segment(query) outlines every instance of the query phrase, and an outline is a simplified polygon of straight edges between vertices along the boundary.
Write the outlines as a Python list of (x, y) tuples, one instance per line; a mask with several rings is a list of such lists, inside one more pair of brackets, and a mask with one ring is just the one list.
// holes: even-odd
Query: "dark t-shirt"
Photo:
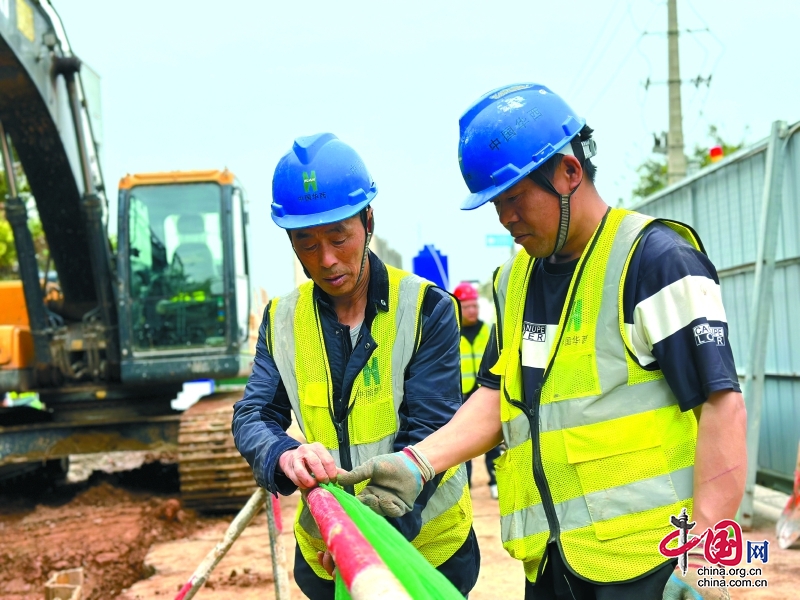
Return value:
[(479, 319), (475, 324), (467, 326), (468, 325), (462, 325), (461, 330), (461, 335), (466, 338), (469, 343), (472, 344), (483, 326), (483, 322)]
[[(666, 225), (655, 223), (646, 230), (631, 260), (623, 292), (624, 321), (638, 363), (647, 370), (661, 369), (682, 410), (686, 411), (703, 403), (712, 392), (723, 390), (740, 390), (732, 353), (728, 339), (728, 326), (723, 306), (717, 273), (710, 260)], [(555, 264), (537, 260), (529, 285), (523, 319), (522, 365), (524, 388), (527, 394), (541, 385), (549, 353), (576, 265), (578, 260)], [(488, 371), (497, 362), (497, 347), (493, 331), (492, 338), (487, 346), (478, 376), (478, 383), (499, 390), (500, 378)]]

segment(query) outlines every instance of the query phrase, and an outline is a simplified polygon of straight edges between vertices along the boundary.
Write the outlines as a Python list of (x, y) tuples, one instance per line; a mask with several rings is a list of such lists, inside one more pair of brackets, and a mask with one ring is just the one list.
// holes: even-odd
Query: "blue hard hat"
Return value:
[(314, 135), (296, 138), (292, 148), (278, 163), (273, 176), (271, 214), (273, 221), (285, 230), (315, 226), (338, 222), (357, 214), (370, 203), (377, 193), (377, 188), (359, 155), (349, 146), (330, 133), (322, 133)]
[(562, 98), (543, 85), (532, 83), (523, 83), (506, 86), (490, 91), (473, 104), (460, 118), (459, 163), (463, 177), (471, 193), (462, 203), (461, 210), (474, 209), (492, 200), (538, 168), (566, 146), (569, 152), (569, 143), (587, 123), (573, 111)]

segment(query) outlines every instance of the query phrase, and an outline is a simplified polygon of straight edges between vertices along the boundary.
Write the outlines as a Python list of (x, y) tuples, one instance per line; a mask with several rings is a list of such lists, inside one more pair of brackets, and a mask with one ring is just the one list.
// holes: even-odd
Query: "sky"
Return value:
[[(638, 179), (636, 168), (652, 155), (653, 133), (668, 130), (667, 95), (666, 2), (647, 0), (574, 0), (567, 5), (555, 2), (408, 1), (393, 4), (363, 1), (317, 2), (142, 0), (133, 3), (102, 0), (51, 0), (60, 15), (74, 52), (101, 76), (103, 133), (101, 157), (108, 190), (126, 173), (227, 167), (236, 174), (249, 194), (252, 283), (274, 297), (293, 288), (293, 256), (286, 236), (269, 218), (273, 168), (297, 137), (329, 130), (358, 151), (380, 189), (375, 201), (376, 233), (402, 254), (405, 269), (424, 244), (433, 244), (448, 256), (452, 287), (462, 279), (486, 281), (508, 255), (508, 249), (486, 247), (486, 234), (505, 233), (490, 204), (466, 213), (458, 208), (467, 191), (457, 164), (458, 118), (485, 91), (516, 82), (541, 82), (560, 95), (595, 129), (597, 188), (609, 205), (628, 200)], [(697, 145), (709, 146), (708, 127), (715, 124), (726, 141), (753, 143), (767, 136), (772, 120), (800, 121), (800, 78), (793, 66), (800, 6), (796, 0), (765, 0), (757, 5), (741, 0), (678, 0), (682, 80), (711, 76), (710, 86), (682, 85), (684, 129), (687, 154)]]

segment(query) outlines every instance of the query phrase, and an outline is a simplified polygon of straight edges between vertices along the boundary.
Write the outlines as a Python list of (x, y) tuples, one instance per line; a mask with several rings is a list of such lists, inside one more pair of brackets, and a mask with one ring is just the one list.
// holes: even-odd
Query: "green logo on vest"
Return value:
[(575, 303), (566, 328), (567, 331), (580, 331), (582, 323), (582, 299), (577, 299)]
[(377, 357), (372, 357), (371, 364), (367, 364), (363, 369), (364, 386), (368, 388), (373, 380), (376, 386), (380, 385), (380, 376)]
[(303, 172), (303, 178), (304, 192), (307, 193), (311, 191), (317, 192), (317, 183), (316, 178), (315, 171), (311, 171), (310, 177), (307, 172)]

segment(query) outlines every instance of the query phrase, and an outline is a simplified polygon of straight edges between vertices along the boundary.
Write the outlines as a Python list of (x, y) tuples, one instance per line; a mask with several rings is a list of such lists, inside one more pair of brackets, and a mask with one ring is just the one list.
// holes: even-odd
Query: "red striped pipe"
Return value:
[(188, 593), (192, 588), (194, 584), (194, 576), (189, 581), (182, 586), (175, 598), (175, 600), (184, 600), (184, 599)]
[(283, 529), (281, 509), (279, 498), (275, 497), (271, 503), (277, 532), (279, 533), (283, 533)]
[(321, 488), (316, 488), (308, 493), (306, 500), (310, 511), (334, 560), (338, 574), (343, 580), (351, 595), (353, 600), (412, 600), (409, 595), (361, 533), (332, 494)]

